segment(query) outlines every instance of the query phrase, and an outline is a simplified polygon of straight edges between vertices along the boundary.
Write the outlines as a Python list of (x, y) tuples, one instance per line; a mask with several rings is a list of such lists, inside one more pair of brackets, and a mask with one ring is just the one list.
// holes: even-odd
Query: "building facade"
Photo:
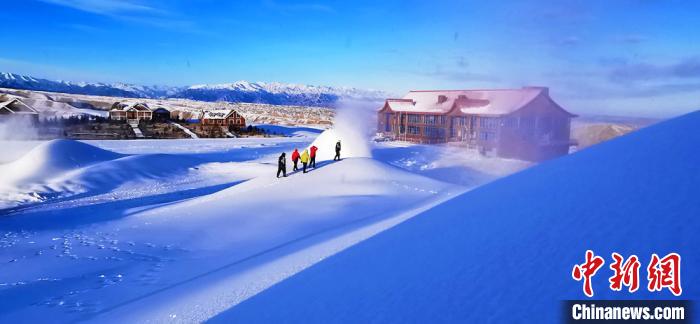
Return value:
[(202, 125), (213, 126), (233, 126), (241, 128), (246, 126), (245, 118), (234, 110), (213, 110), (211, 111), (205, 111), (202, 116), (200, 120)]
[(112, 105), (112, 108), (109, 112), (109, 118), (112, 120), (137, 121), (144, 120), (153, 120), (153, 112), (146, 103), (137, 103), (129, 104), (117, 102)]
[(463, 142), (469, 147), (484, 153), (503, 157), (534, 161), (539, 161), (567, 154), (571, 145), (575, 144), (570, 138), (570, 124), (575, 115), (565, 110), (550, 98), (548, 89), (543, 87), (525, 87), (521, 89), (422, 91), (411, 91), (402, 99), (387, 99), (378, 113), (378, 133), (387, 138), (418, 143), (431, 143)]

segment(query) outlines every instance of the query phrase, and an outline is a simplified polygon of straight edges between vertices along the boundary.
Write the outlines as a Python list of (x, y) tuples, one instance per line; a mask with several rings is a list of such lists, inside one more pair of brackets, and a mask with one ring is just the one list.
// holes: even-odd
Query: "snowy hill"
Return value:
[(352, 157), (352, 151), (340, 162), (318, 162), (318, 167), (307, 174), (291, 174), (286, 178), (275, 179), (276, 159), (280, 152), (306, 147), (314, 137), (290, 137), (223, 140), (194, 140), (91, 141), (87, 142), (57, 141), (43, 143), (10, 165), (35, 164), (54, 171), (11, 182), (18, 189), (30, 187), (43, 194), (48, 190), (62, 196), (8, 210), (0, 210), (0, 299), (0, 322), (24, 322), (49, 318), (58, 323), (81, 321), (112, 322), (157, 322), (168, 321), (201, 322), (320, 260), (402, 221), (461, 192), (464, 188), (420, 176), (369, 158)]
[[(461, 195), (315, 265), (255, 296), (215, 318), (215, 322), (444, 322), (561, 322), (562, 300), (583, 299), (582, 284), (571, 279), (572, 265), (584, 262), (585, 252), (589, 248), (607, 261), (593, 280), (595, 299), (677, 299), (668, 290), (652, 293), (646, 290), (646, 268), (652, 253), (663, 255), (677, 251), (682, 257), (682, 299), (700, 299), (700, 255), (696, 252), (700, 242), (700, 206), (697, 195), (700, 184), (700, 149), (700, 112), (695, 112), (598, 145), (572, 155), (544, 163)], [(640, 271), (641, 288), (635, 293), (610, 291), (609, 286), (611, 252), (638, 255), (642, 264)]]
[(179, 98), (213, 102), (220, 101), (275, 104), (280, 105), (332, 106), (339, 100), (343, 99), (376, 101), (385, 99), (387, 95), (380, 91), (341, 87), (337, 88), (332, 87), (277, 83), (239, 81), (234, 83), (211, 85), (197, 85), (186, 87), (143, 86), (120, 83), (111, 84), (61, 81), (54, 81), (10, 73), (0, 73), (0, 87), (15, 89), (58, 92), (62, 93), (92, 95), (140, 98)]

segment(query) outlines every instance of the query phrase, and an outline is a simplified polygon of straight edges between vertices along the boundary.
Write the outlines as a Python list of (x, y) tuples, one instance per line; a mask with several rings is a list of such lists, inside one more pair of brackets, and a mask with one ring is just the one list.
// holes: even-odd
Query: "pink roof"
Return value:
[(463, 113), (483, 115), (501, 115), (511, 113), (525, 106), (541, 94), (547, 95), (547, 88), (537, 87), (525, 87), (521, 89), (470, 90), (430, 90), (410, 91), (402, 100), (388, 99), (387, 103), (392, 110), (403, 112), (432, 113), (441, 114), (449, 111), (456, 105)]

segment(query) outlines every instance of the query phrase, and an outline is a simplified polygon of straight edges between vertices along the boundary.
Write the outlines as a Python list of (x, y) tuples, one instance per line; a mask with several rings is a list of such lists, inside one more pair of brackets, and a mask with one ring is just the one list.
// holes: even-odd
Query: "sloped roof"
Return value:
[(157, 106), (154, 110), (153, 108), (153, 112), (164, 111), (168, 112), (169, 114), (171, 110), (163, 106)]
[(204, 111), (202, 118), (203, 119), (225, 119), (229, 117), (234, 111), (235, 110), (230, 109), (227, 109), (223, 110), (212, 110)]
[(150, 107), (145, 103), (142, 103), (138, 102), (136, 103), (124, 103), (120, 104), (120, 107), (110, 109), (112, 110), (110, 111), (127, 111), (131, 109), (134, 109), (138, 111), (152, 111)]
[(443, 114), (448, 112), (454, 107), (467, 114), (490, 115), (502, 115), (511, 113), (527, 105), (540, 95), (547, 95), (547, 88), (539, 87), (526, 87), (519, 89), (468, 90), (425, 90), (411, 91), (401, 99), (389, 99), (385, 102), (391, 110), (401, 112), (430, 113)]
[(12, 113), (17, 114), (38, 114), (38, 111), (16, 98), (6, 101), (0, 103), (0, 109), (4, 109), (8, 110)]

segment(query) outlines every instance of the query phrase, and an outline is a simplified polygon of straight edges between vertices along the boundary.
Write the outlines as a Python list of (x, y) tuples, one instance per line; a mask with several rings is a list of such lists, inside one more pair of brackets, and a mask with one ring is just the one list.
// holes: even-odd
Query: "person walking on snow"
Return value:
[(319, 149), (315, 146), (311, 146), (310, 149), (310, 161), (309, 166), (315, 168), (316, 168), (316, 151)]
[(338, 140), (335, 146), (335, 154), (334, 161), (338, 160), (339, 162), (340, 160), (341, 142), (342, 141)]
[(286, 176), (286, 154), (283, 152), (279, 157), (278, 161), (278, 165), (277, 178), (281, 177), (280, 176), (280, 173), (282, 173), (285, 178)]
[(307, 167), (309, 160), (309, 155), (308, 150), (304, 150), (300, 158), (303, 165), (303, 173), (307, 173)]
[(294, 152), (292, 154), (291, 158), (293, 162), (293, 171), (298, 171), (298, 167), (297, 166), (300, 156), (298, 149), (295, 148)]

